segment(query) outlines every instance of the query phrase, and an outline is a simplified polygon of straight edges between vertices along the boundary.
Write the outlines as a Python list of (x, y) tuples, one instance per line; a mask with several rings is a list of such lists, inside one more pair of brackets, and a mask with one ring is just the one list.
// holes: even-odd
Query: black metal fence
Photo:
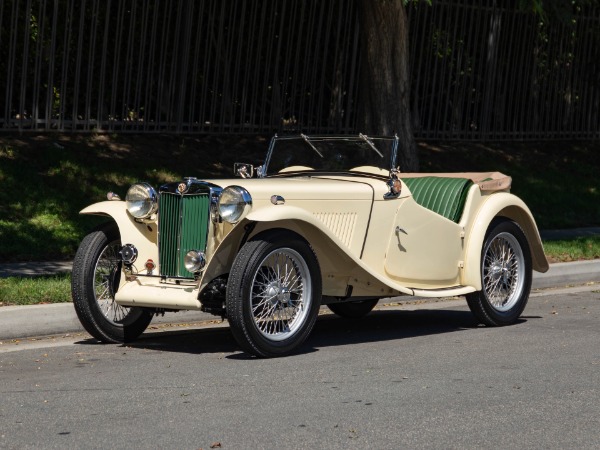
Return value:
[[(268, 133), (282, 129), (324, 133), (357, 131), (360, 78), (359, 20), (355, 2), (346, 0), (64, 0), (1, 0), (0, 9), (0, 130), (196, 133)], [(423, 2), (409, 8), (412, 79), (412, 119), (416, 136), (431, 139), (487, 139), (600, 138), (600, 8), (573, 8), (572, 17), (543, 25), (535, 15), (518, 9), (516, 1), (433, 0), (433, 7)]]
[(572, 10), (550, 18), (546, 24), (529, 11), (519, 10), (515, 2), (503, 1), (437, 0), (432, 7), (410, 8), (412, 75), (412, 115), (415, 134), (423, 138), (498, 140), (507, 139), (600, 138), (600, 8), (572, 6)]

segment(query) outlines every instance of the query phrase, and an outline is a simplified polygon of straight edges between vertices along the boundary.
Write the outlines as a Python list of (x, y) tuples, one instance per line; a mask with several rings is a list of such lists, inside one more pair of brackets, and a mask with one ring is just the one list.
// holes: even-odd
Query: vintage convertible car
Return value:
[(531, 286), (532, 270), (546, 272), (548, 266), (535, 222), (526, 204), (510, 192), (511, 178), (499, 173), (402, 173), (397, 167), (398, 138), (392, 137), (343, 136), (297, 136), (273, 137), (263, 164), (255, 169), (251, 164), (235, 163), (234, 171), (238, 179), (201, 180), (191, 177), (155, 188), (145, 182), (131, 185), (124, 200), (109, 192), (109, 200), (86, 207), (81, 213), (108, 216), (110, 221), (91, 232), (83, 240), (75, 258), (72, 277), (72, 292), (76, 311), (87, 332), (104, 343), (132, 341), (145, 330), (154, 314), (180, 310), (201, 310), (227, 318), (236, 341), (245, 351), (264, 358), (286, 354), (299, 346), (311, 332), (322, 304), (340, 316), (358, 318), (370, 312), (381, 298), (405, 295), (428, 297), (464, 296), (476, 319), (489, 326), (514, 324), (525, 308)]

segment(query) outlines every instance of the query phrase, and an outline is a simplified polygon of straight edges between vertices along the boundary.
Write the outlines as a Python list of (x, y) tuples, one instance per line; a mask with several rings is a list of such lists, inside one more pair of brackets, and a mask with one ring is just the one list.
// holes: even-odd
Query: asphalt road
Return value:
[(329, 315), (320, 317), (313, 335), (298, 355), (279, 359), (257, 360), (239, 352), (225, 325), (208, 324), (194, 329), (150, 330), (133, 346), (98, 345), (83, 334), (49, 339), (5, 342), (0, 345), (0, 448), (174, 448), (178, 449), (247, 448), (376, 448), (599, 448), (600, 440), (600, 286), (538, 294), (532, 298), (520, 323), (507, 328), (478, 327), (463, 302), (454, 301), (397, 309), (385, 307), (356, 322)]

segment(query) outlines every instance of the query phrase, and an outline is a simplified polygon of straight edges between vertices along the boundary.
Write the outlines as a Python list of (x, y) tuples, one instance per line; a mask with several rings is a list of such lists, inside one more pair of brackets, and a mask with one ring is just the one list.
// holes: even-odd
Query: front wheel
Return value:
[(490, 326), (501, 326), (515, 323), (523, 311), (527, 303), (532, 283), (532, 266), (530, 249), (526, 237), (519, 225), (514, 222), (507, 220), (493, 223), (487, 233), (482, 251), (481, 264), (482, 290), (466, 295), (467, 302), (470, 309), (480, 322)]
[(137, 307), (123, 307), (115, 302), (115, 294), (119, 286), (122, 264), (119, 253), (121, 246), (119, 231), (116, 223), (112, 222), (101, 226), (87, 235), (81, 243), (74, 260), (72, 274), (72, 294), (74, 306), (79, 319), (84, 328), (95, 338), (106, 343), (121, 343), (134, 340), (146, 329), (152, 318), (152, 313)]
[(226, 299), (227, 315), (234, 338), (245, 351), (260, 357), (268, 357), (281, 356), (290, 352), (303, 343), (310, 333), (315, 323), (320, 306), (321, 296), (321, 277), (317, 259), (309, 244), (300, 235), (282, 230), (275, 230), (262, 233), (245, 244), (237, 255), (229, 275)]
[(366, 316), (378, 303), (379, 299), (368, 299), (359, 301), (339, 303), (327, 304), (328, 308), (334, 313), (340, 317), (356, 319)]

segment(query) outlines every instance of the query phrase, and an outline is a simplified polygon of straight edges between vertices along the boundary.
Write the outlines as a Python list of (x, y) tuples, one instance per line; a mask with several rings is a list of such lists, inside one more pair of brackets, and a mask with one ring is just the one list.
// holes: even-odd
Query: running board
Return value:
[(433, 298), (451, 297), (463, 295), (477, 291), (474, 287), (470, 286), (454, 286), (449, 288), (431, 289), (423, 289), (413, 288), (413, 295), (415, 296)]

